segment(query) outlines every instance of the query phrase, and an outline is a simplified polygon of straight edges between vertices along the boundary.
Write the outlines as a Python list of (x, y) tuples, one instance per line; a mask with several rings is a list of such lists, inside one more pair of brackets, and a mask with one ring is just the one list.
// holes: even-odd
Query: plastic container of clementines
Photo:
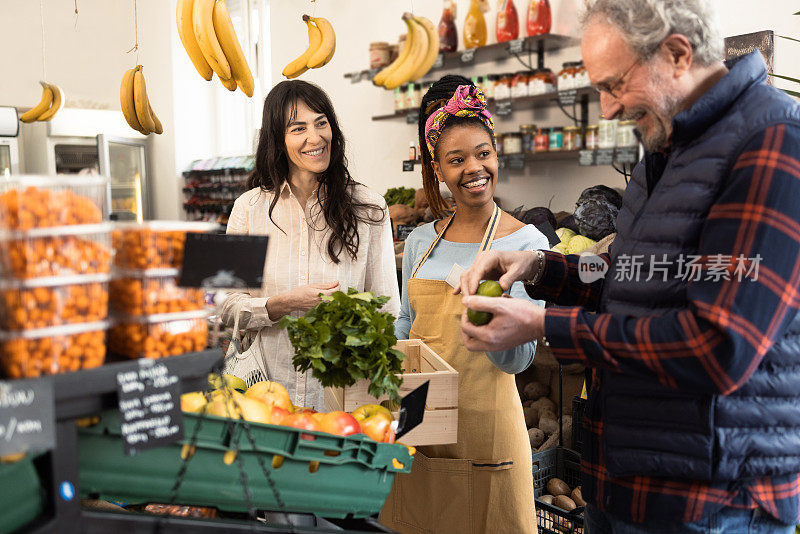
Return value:
[(75, 371), (102, 366), (106, 355), (105, 334), (109, 322), (99, 322), (57, 326), (48, 328), (24, 330), (17, 332), (0, 332), (0, 370), (6, 379), (29, 378)]
[(7, 280), (0, 282), (0, 329), (12, 331), (42, 328), (60, 325), (102, 321), (106, 320), (108, 313), (109, 291), (108, 286), (110, 274), (82, 275), (66, 277), (37, 278), (25, 280)]
[(112, 250), (110, 244), (110, 222), (91, 225), (67, 226), (26, 230), (0, 230), (0, 278), (13, 278), (22, 279), (71, 275), (109, 273), (112, 259)]
[(112, 243), (116, 252), (114, 264), (118, 267), (129, 269), (180, 268), (182, 264), (185, 239), (186, 233), (209, 233), (217, 230), (221, 227), (215, 223), (183, 221), (152, 221), (141, 223), (121, 223), (116, 225), (112, 235)]
[(115, 277), (110, 284), (110, 297), (111, 307), (114, 312), (131, 315), (145, 315), (182, 312), (200, 310), (205, 306), (203, 289), (178, 287), (178, 269), (128, 270), (120, 269), (115, 271)]
[(117, 316), (114, 324), (109, 331), (109, 347), (111, 351), (130, 358), (159, 358), (204, 350), (207, 346), (208, 326), (207, 319), (209, 312), (205, 310), (191, 312), (134, 316)]
[(92, 224), (97, 224), (107, 219), (106, 202), (108, 187), (108, 179), (98, 176), (59, 176), (55, 177), (28, 175), (21, 175), (5, 179), (0, 182), (0, 228), (14, 230), (28, 230), (36, 228)]

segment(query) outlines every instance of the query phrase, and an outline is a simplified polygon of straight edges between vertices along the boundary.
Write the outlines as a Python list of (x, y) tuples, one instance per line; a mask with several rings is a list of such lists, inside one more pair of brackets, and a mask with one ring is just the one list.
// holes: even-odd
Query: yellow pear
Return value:
[(185, 412), (200, 413), (207, 402), (206, 398), (202, 392), (192, 392), (181, 395), (181, 410)]
[(214, 389), (219, 389), (223, 387), (223, 382), (232, 389), (238, 390), (243, 392), (247, 390), (247, 386), (244, 380), (233, 375), (227, 374), (223, 374), (221, 378), (217, 373), (209, 373), (208, 380), (209, 386)]

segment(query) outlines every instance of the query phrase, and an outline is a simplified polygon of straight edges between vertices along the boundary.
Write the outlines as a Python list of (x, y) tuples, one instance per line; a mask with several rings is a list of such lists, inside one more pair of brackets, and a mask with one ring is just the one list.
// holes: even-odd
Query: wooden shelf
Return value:
[[(433, 73), (469, 65), (491, 62), (497, 62), (514, 59), (515, 55), (510, 52), (510, 42), (504, 42), (484, 46), (473, 49), (450, 52), (440, 54), (441, 66), (438, 61), (425, 77), (429, 77)], [(537, 55), (546, 52), (579, 45), (580, 41), (573, 37), (555, 34), (548, 34), (522, 38), (522, 50), (518, 55), (523, 58), (530, 54)], [(344, 74), (345, 78), (357, 81), (371, 80), (374, 75), (379, 69), (369, 69)], [(461, 61), (465, 54), (474, 54), (470, 61)], [(438, 79), (437, 75), (429, 80)]]

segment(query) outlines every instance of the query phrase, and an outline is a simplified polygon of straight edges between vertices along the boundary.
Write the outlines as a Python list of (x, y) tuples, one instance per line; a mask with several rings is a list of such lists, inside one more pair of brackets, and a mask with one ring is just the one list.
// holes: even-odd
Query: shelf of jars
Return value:
[[(551, 92), (530, 96), (523, 96), (507, 98), (487, 98), (491, 110), (499, 115), (506, 115), (517, 109), (532, 109), (551, 106), (556, 104), (569, 105), (574, 102), (579, 102), (585, 98), (589, 101), (599, 101), (599, 93), (589, 86), (578, 89), (572, 89), (564, 91)], [(418, 110), (417, 106), (399, 109), (392, 113), (373, 116), (372, 121), (378, 121), (391, 120), (405, 118), (407, 123), (416, 124), (418, 120)], [(421, 95), (425, 93), (420, 90)]]
[[(539, 68), (543, 67), (543, 53), (579, 45), (580, 41), (574, 37), (550, 33), (542, 35), (523, 37), (515, 40), (462, 50), (440, 53), (433, 66), (426, 76), (442, 71), (458, 68), (467, 65), (496, 62), (517, 58), (524, 58), (536, 54)], [(374, 76), (382, 67), (345, 73), (344, 77), (355, 83), (363, 81), (371, 81)]]

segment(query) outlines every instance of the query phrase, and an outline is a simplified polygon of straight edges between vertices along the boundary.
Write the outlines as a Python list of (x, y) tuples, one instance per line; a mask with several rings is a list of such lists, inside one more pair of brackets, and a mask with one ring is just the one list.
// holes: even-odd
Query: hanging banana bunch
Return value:
[(319, 68), (330, 62), (335, 52), (336, 46), (336, 37), (332, 26), (327, 19), (319, 17), (311, 17), (303, 14), (302, 18), (308, 28), (308, 36), (309, 44), (306, 50), (283, 69), (282, 74), (288, 78), (295, 78), (310, 69)]
[(397, 58), (389, 65), (377, 73), (373, 79), (375, 84), (392, 90), (406, 83), (413, 82), (423, 77), (433, 66), (439, 53), (439, 32), (429, 19), (404, 12), (402, 18), (408, 28), (407, 37)]
[(41, 98), (38, 104), (20, 116), (20, 120), (25, 123), (30, 123), (36, 121), (50, 121), (61, 107), (64, 100), (63, 92), (59, 86), (40, 81), (43, 89)]
[(226, 5), (224, 0), (178, 0), (176, 18), (179, 37), (190, 59), (198, 72), (205, 80), (210, 81), (216, 72), (224, 87), (233, 92), (239, 87), (248, 97), (252, 97), (254, 90), (254, 79), (236, 34)]
[(147, 96), (146, 85), (141, 64), (128, 70), (123, 76), (120, 88), (120, 99), (121, 109), (127, 123), (135, 130), (145, 135), (152, 133), (160, 134), (164, 132), (162, 124), (154, 112)]

